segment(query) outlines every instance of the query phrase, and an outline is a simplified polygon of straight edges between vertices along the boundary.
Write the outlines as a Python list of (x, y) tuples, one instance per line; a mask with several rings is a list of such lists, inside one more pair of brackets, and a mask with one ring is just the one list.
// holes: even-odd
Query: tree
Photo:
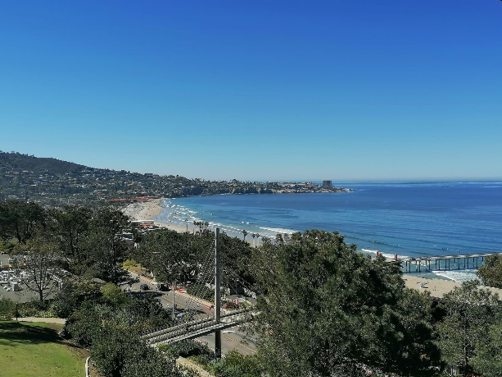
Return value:
[(14, 257), (16, 265), (22, 268), (28, 275), (24, 277), (22, 281), (25, 287), (30, 290), (37, 293), (40, 302), (44, 302), (49, 295), (57, 290), (58, 288), (54, 280), (57, 274), (57, 270), (60, 260), (60, 254), (56, 245), (40, 238), (28, 240), (25, 245), (19, 244)]
[(105, 377), (118, 377), (122, 376), (122, 370), (129, 359), (141, 358), (143, 349), (147, 347), (142, 342), (138, 335), (126, 328), (120, 327), (113, 323), (106, 323), (101, 325), (99, 331), (95, 332), (92, 342), (91, 352), (93, 360), (97, 365), (101, 374)]
[(234, 350), (228, 353), (225, 358), (220, 360), (216, 363), (210, 365), (210, 370), (215, 376), (224, 377), (261, 377), (263, 374), (263, 369), (261, 368), (255, 355), (249, 356), (244, 356)]
[(179, 233), (169, 230), (163, 230), (145, 236), (140, 245), (136, 253), (135, 258), (144, 266), (152, 270), (160, 281), (171, 282), (175, 280), (184, 282), (195, 279), (201, 262), (198, 257), (207, 255), (201, 253), (209, 249), (211, 242), (207, 237), (193, 235), (189, 233)]
[(81, 270), (86, 258), (85, 254), (81, 251), (82, 242), (87, 234), (92, 213), (90, 209), (84, 207), (74, 206), (66, 206), (61, 210), (54, 210), (50, 211), (51, 223), (52, 230), (64, 255), (69, 263), (71, 270), (75, 272), (81, 272)]
[(485, 286), (489, 286), (498, 288), (502, 288), (502, 254), (494, 254), (496, 255), (491, 255), (485, 258), (483, 264), (477, 271), (477, 275)]
[[(411, 292), (405, 293), (400, 267), (392, 263), (387, 263), (383, 257), (372, 260), (356, 251), (355, 245), (346, 245), (341, 234), (315, 230), (295, 234), (288, 240), (276, 244), (264, 239), (263, 247), (253, 250), (253, 273), (263, 293), (258, 299), (257, 316), (254, 329), (262, 335), (258, 356), (270, 376), (343, 376), (360, 375), (366, 371), (393, 373), (405, 376), (423, 376), (434, 373), (430, 367), (436, 351), (432, 341), (431, 328), (420, 321), (415, 325), (414, 320), (422, 316), (427, 319), (428, 302), (426, 296), (420, 300), (427, 305), (415, 305), (416, 312), (410, 320), (407, 304), (415, 298)], [(410, 362), (414, 368), (407, 367)]]
[(493, 324), (497, 314), (500, 310), (500, 305), (497, 294), (493, 294), (488, 290), (479, 288), (477, 280), (463, 283), (461, 287), (457, 287), (451, 292), (444, 296), (441, 305), (445, 313), (445, 317), (438, 326), (439, 334), (439, 344), (444, 362), (451, 368), (460, 368), (465, 377), (474, 370), (471, 360), (476, 354), (477, 345), (481, 343), (486, 336), (487, 329)]
[(61, 290), (57, 292), (54, 302), (54, 307), (56, 316), (62, 318), (68, 318), (76, 311), (80, 309), (81, 305), (86, 301), (95, 304), (101, 299), (102, 295), (99, 286), (90, 282), (79, 282), (73, 279), (69, 279), (65, 281)]
[(472, 359), (472, 364), (476, 371), (480, 372), (485, 377), (500, 377), (502, 369), (502, 322), (500, 318), (490, 326), (476, 347), (476, 354)]
[(0, 202), (0, 237), (4, 239), (15, 238), (21, 243), (25, 243), (36, 235), (39, 230), (45, 226), (46, 216), (45, 210), (37, 204), (32, 202), (27, 202), (12, 200), (4, 202)]
[(254, 286), (255, 281), (253, 277), (250, 273), (251, 263), (251, 252), (252, 248), (250, 244), (236, 237), (231, 237), (224, 233), (220, 233), (220, 260), (222, 275), (222, 283), (227, 286), (233, 289), (242, 287), (251, 288)]
[(137, 357), (129, 360), (125, 364), (121, 376), (124, 377), (189, 377), (192, 375), (190, 374), (182, 372), (176, 368), (175, 361), (171, 359), (167, 359), (165, 355), (150, 347), (145, 346), (145, 348), (141, 358)]
[(112, 306), (118, 307), (128, 302), (127, 298), (123, 291), (116, 285), (112, 283), (107, 283), (100, 289), (104, 299), (108, 301)]
[(104, 280), (117, 284), (121, 282), (128, 273), (119, 266), (126, 258), (127, 246), (121, 234), (130, 228), (129, 218), (118, 210), (111, 207), (106, 207), (99, 210), (92, 218), (89, 225), (89, 231), (81, 246), (86, 255), (87, 263), (95, 276)]

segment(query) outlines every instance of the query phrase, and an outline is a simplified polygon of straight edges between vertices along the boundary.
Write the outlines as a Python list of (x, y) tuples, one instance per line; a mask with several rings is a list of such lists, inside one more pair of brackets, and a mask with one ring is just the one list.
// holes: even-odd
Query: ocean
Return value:
[[(479, 253), (502, 252), (502, 182), (486, 181), (465, 182), (338, 182), (335, 186), (354, 189), (350, 192), (333, 193), (228, 195), (221, 195), (171, 199), (166, 199), (164, 210), (157, 220), (182, 225), (196, 221), (209, 222), (211, 228), (219, 227), (229, 235), (241, 237), (243, 228), (248, 232), (246, 239), (257, 243), (252, 234), (274, 238), (277, 233), (288, 234), (315, 228), (328, 231), (337, 231), (344, 235), (346, 242), (356, 244), (360, 251), (374, 254), (378, 251), (389, 257), (396, 254), (400, 257), (434, 256)], [(434, 272), (435, 276), (460, 281), (475, 279), (475, 271), (465, 271)]]

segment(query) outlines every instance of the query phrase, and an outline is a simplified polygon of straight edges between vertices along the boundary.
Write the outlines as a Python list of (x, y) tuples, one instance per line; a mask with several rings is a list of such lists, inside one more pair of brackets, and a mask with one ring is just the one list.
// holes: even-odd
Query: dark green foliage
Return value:
[[(154, 349), (144, 343), (139, 336), (139, 330), (144, 328), (144, 324), (153, 318), (159, 316), (158, 306), (150, 305), (145, 301), (132, 299), (129, 303), (121, 308), (111, 307), (105, 304), (98, 304), (85, 302), (79, 310), (74, 312), (69, 318), (65, 327), (65, 333), (80, 345), (91, 349), (92, 357), (103, 377), (110, 377), (129, 376), (133, 377), (152, 376), (156, 377), (181, 376), (174, 365), (174, 360), (167, 359)], [(140, 311), (139, 307), (145, 304), (150, 309)]]
[(10, 201), (0, 202), (0, 238), (7, 240), (14, 238), (19, 242), (24, 244), (44, 228), (46, 224), (46, 212), (41, 206), (35, 203), (31, 202), (18, 201), (14, 200), (8, 200)]
[(0, 298), (0, 320), (8, 320), (16, 317), (16, 305), (12, 300), (5, 298)]
[(137, 355), (127, 360), (122, 370), (121, 377), (175, 377), (179, 376), (188, 377), (188, 375), (184, 374), (177, 369), (175, 365), (175, 361), (171, 358), (168, 359), (165, 355), (150, 347), (146, 346), (141, 355)]
[(126, 306), (121, 310), (129, 316), (131, 325), (133, 325), (140, 330), (145, 330), (173, 324), (170, 313), (164, 309), (159, 301), (151, 298), (133, 297), (128, 301)]
[(208, 238), (203, 238), (187, 233), (179, 233), (169, 230), (163, 230), (144, 237), (135, 256), (135, 260), (137, 260), (146, 268), (152, 270), (159, 281), (170, 282), (175, 280), (184, 282), (196, 279), (198, 272), (200, 260), (196, 257), (207, 254), (212, 241)]
[(110, 282), (106, 284), (100, 288), (104, 300), (109, 304), (115, 307), (119, 307), (125, 305), (128, 301), (128, 299), (123, 291), (116, 285)]
[[(201, 278), (207, 279), (207, 273), (213, 271), (214, 239), (214, 234), (202, 227), (196, 234), (186, 233), (179, 233), (169, 230), (165, 230), (146, 235), (142, 240), (138, 249), (133, 257), (144, 267), (154, 272), (157, 280), (167, 282), (179, 281), (183, 282), (202, 283)], [(229, 288), (250, 287), (254, 282), (249, 272), (251, 249), (250, 245), (237, 238), (220, 234), (220, 247), (222, 278), (222, 285)]]
[(235, 351), (231, 351), (226, 356), (226, 357), (213, 364), (207, 364), (204, 368), (217, 377), (262, 377), (264, 370), (260, 367), (257, 356), (245, 356)]
[(215, 357), (214, 352), (209, 349), (206, 344), (201, 344), (192, 340), (185, 340), (173, 344), (165, 345), (161, 345), (158, 347), (159, 351), (163, 352), (174, 358), (183, 357), (185, 358), (195, 356), (202, 356), (207, 357), (208, 360), (213, 360)]
[(475, 370), (480, 373), (485, 377), (500, 377), (502, 370), (502, 318), (499, 317), (487, 330), (482, 332), (484, 335), (477, 344), (476, 349), (476, 355), (472, 358), (471, 363)]
[[(462, 283), (461, 288), (457, 288), (443, 297), (441, 304), (445, 312), (445, 317), (438, 327), (439, 333), (439, 344), (444, 362), (451, 367), (460, 367), (465, 376), (473, 372), (471, 360), (475, 357), (478, 345), (483, 343), (487, 340), (486, 335), (488, 329), (498, 321), (501, 307), (498, 297), (487, 290), (479, 288), (476, 281)], [(484, 349), (489, 350), (492, 345), (488, 345)]]
[(147, 355), (147, 346), (140, 339), (138, 335), (126, 328), (118, 327), (112, 323), (105, 323), (94, 333), (91, 350), (93, 360), (97, 365), (103, 377), (120, 377), (125, 366), (129, 361), (140, 360)]
[(236, 237), (231, 237), (224, 233), (220, 234), (220, 248), (222, 272), (222, 283), (229, 288), (233, 289), (246, 288), (256, 289), (255, 281), (250, 272), (251, 262), (251, 255), (252, 249), (249, 243), (243, 241)]
[(69, 263), (69, 268), (73, 271), (78, 273), (88, 256), (82, 250), (82, 242), (88, 234), (89, 227), (92, 216), (92, 211), (88, 208), (76, 206), (66, 206), (61, 210), (50, 210), (50, 228), (54, 235), (63, 254), (67, 259)]
[(66, 322), (65, 327), (65, 333), (78, 344), (83, 347), (87, 348), (92, 345), (96, 333), (100, 331), (102, 322), (100, 314), (94, 304), (87, 302), (77, 311), (73, 312)]
[(93, 283), (85, 282), (80, 283), (78, 282), (66, 281), (63, 287), (57, 294), (54, 301), (53, 306), (56, 316), (62, 318), (68, 318), (71, 314), (80, 309), (81, 305), (86, 301), (93, 303), (98, 303), (102, 296), (99, 286)]
[(262, 248), (255, 250), (253, 264), (254, 275), (265, 293), (258, 301), (258, 315), (256, 330), (263, 334), (258, 356), (270, 376), (304, 376), (361, 375), (366, 367), (374, 371), (393, 372), (403, 375), (426, 375), (433, 372), (429, 367), (436, 351), (432, 343), (431, 328), (424, 323), (428, 314), (428, 298), (421, 298), (422, 305), (416, 305), (413, 319), (424, 317), (424, 321), (416, 322), (407, 318), (409, 311), (404, 300), (412, 299), (412, 293), (405, 294), (404, 285), (399, 267), (385, 262), (384, 258), (373, 260), (355, 251), (355, 246), (344, 244), (341, 234), (314, 230), (294, 234), (291, 239), (273, 244), (267, 240)]
[(89, 230), (81, 246), (81, 250), (85, 252), (87, 256), (86, 262), (92, 276), (117, 284), (127, 279), (127, 272), (121, 268), (122, 262), (126, 260), (127, 245), (120, 235), (130, 227), (128, 217), (118, 210), (111, 207), (104, 207), (95, 213), (90, 221)]
[(494, 255), (491, 255), (485, 258), (482, 266), (478, 269), (477, 274), (481, 281), (485, 286), (489, 286), (498, 288), (502, 288), (502, 254), (498, 254)]

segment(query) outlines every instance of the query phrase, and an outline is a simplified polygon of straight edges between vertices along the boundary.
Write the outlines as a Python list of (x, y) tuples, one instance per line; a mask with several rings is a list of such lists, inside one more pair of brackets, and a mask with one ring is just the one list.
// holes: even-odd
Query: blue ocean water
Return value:
[[(367, 252), (381, 252), (385, 255), (422, 256), (463, 254), (493, 252), (502, 252), (502, 182), (449, 182), (359, 183), (355, 182), (337, 183), (337, 185), (355, 190), (344, 193), (237, 195), (221, 195), (172, 199), (166, 200), (166, 208), (157, 220), (181, 224), (207, 220), (212, 228), (217, 226), (229, 234), (242, 237), (243, 228), (250, 233), (246, 238), (252, 241), (252, 233), (274, 238), (277, 233), (289, 233), (315, 228), (330, 231), (338, 231), (345, 236), (347, 242), (356, 244), (358, 248)], [(454, 273), (440, 273), (456, 280), (465, 280), (465, 275), (454, 277)]]

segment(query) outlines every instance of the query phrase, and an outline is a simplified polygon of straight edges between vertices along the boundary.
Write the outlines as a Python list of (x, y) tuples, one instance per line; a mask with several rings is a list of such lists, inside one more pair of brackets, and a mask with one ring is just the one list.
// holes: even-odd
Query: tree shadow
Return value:
[(29, 344), (52, 343), (62, 343), (62, 340), (59, 336), (56, 330), (48, 327), (41, 327), (18, 322), (6, 321), (0, 321), (0, 345), (14, 347)]

